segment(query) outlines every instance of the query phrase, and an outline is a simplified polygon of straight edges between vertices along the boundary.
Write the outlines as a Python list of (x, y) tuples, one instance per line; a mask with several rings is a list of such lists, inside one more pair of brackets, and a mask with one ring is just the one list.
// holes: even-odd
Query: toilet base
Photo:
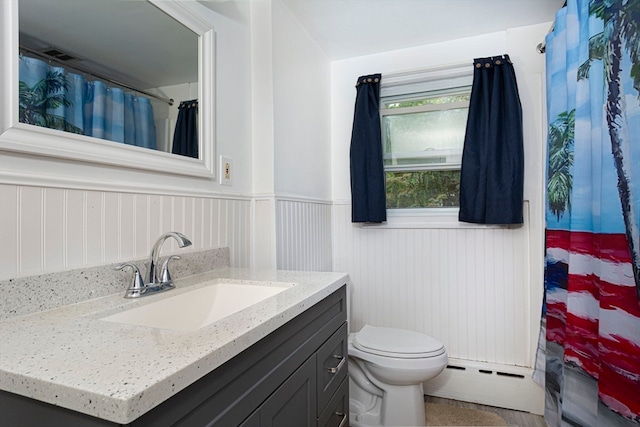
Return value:
[(384, 393), (384, 398), (366, 392), (350, 379), (350, 427), (357, 427), (411, 426), (416, 427), (426, 425), (423, 389), (422, 383), (408, 386), (388, 386)]
[(363, 406), (360, 402), (350, 397), (349, 408), (350, 413), (349, 420), (349, 427), (383, 427), (380, 420), (380, 414), (375, 412), (367, 412)]
[(349, 398), (350, 427), (365, 427), (382, 426), (381, 421), (382, 398), (385, 392), (372, 383), (367, 377), (357, 362), (349, 358)]

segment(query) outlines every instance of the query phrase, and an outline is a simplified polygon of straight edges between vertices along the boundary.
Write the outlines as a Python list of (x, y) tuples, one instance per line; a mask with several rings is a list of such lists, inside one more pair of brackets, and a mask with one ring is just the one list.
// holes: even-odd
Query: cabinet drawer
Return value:
[(348, 363), (347, 359), (348, 351), (347, 324), (345, 323), (317, 350), (317, 385), (318, 411), (321, 413), (346, 376)]
[(349, 423), (349, 411), (349, 396), (348, 392), (349, 380), (345, 377), (335, 393), (327, 405), (325, 409), (318, 418), (317, 427), (346, 427)]

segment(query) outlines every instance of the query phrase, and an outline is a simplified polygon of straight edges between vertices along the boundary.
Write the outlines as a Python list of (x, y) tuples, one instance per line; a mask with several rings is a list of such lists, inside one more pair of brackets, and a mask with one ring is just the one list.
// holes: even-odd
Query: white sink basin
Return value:
[(294, 284), (286, 283), (277, 283), (259, 284), (259, 282), (249, 284), (231, 283), (216, 281), (209, 285), (160, 300), (139, 306), (122, 312), (104, 317), (99, 320), (126, 324), (182, 331), (193, 331), (208, 325), (290, 288)]

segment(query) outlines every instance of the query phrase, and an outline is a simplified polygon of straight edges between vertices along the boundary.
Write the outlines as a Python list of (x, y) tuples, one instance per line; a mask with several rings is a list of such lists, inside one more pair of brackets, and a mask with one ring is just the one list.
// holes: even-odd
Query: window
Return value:
[(384, 164), (386, 179), (387, 209), (410, 208), (454, 208), (459, 206), (459, 188), (461, 161), (471, 89), (471, 76), (453, 77), (449, 78), (441, 76), (432, 80), (426, 76), (408, 83), (392, 84), (381, 89), (381, 118)]

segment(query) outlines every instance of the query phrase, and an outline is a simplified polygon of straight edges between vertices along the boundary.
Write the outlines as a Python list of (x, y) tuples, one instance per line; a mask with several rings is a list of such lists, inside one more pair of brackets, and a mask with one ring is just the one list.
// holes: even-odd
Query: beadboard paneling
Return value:
[(288, 199), (278, 198), (276, 202), (276, 231), (277, 253), (277, 268), (285, 270), (314, 271), (331, 271), (332, 261), (332, 249), (331, 232), (332, 228), (331, 205), (324, 202)]
[(254, 240), (252, 246), (254, 263), (252, 267), (259, 269), (272, 269), (276, 268), (276, 252), (275, 213), (275, 198), (271, 196), (263, 196), (254, 200), (253, 236)]
[(357, 331), (365, 324), (402, 328), (419, 331), (435, 337), (444, 343), (451, 357), (507, 365), (532, 366), (530, 328), (528, 225), (513, 229), (494, 227), (398, 228), (352, 225), (350, 204), (336, 204), (333, 208), (333, 269), (350, 272), (352, 282), (351, 330)]
[[(0, 185), (0, 242), (0, 280), (147, 257), (158, 236), (167, 231), (180, 231), (193, 241), (192, 250), (229, 246), (231, 266), (248, 267), (250, 263), (250, 214), (251, 204), (249, 200), (201, 197), (139, 194), (9, 185)], [(177, 251), (177, 246), (173, 240), (167, 240), (165, 251)]]

